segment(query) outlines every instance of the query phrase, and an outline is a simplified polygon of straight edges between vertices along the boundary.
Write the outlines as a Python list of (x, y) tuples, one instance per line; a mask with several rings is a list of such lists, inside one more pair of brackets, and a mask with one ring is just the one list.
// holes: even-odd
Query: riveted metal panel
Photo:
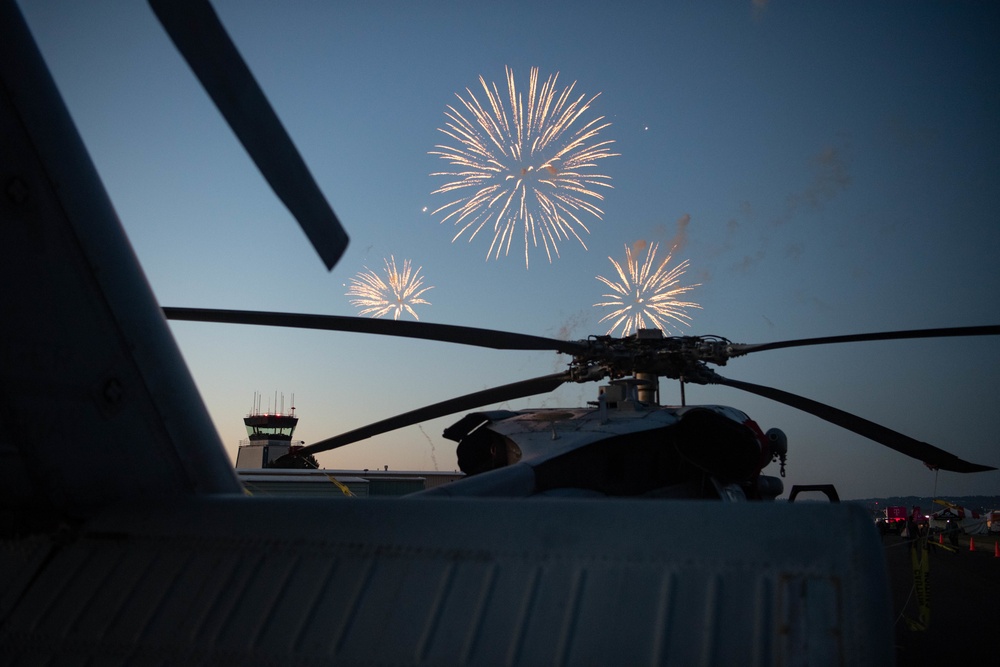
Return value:
[[(253, 665), (322, 663), (392, 665), (457, 664), (655, 664), (700, 665), (887, 664), (892, 662), (890, 611), (884, 563), (877, 535), (861, 509), (848, 505), (732, 504), (678, 501), (239, 498), (184, 501), (176, 505), (124, 508), (94, 521), (46, 567), (20, 600), (0, 634), (0, 652), (41, 658), (89, 656), (105, 664), (203, 663)], [(679, 513), (686, 517), (684, 531), (670, 518)]]

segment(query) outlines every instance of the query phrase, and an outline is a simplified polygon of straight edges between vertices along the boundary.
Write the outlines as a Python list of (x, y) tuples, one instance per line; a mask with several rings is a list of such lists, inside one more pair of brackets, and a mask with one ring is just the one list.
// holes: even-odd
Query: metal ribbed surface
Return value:
[[(71, 665), (99, 655), (101, 664), (413, 664), (757, 664), (884, 664), (891, 661), (888, 597), (871, 593), (887, 586), (878, 540), (866, 517), (847, 506), (734, 506), (714, 503), (584, 501), (344, 500), (324, 501), (240, 499), (124, 513), (93, 525), (44, 570), (0, 632), (0, 653), (29, 661), (54, 657)], [(677, 531), (679, 511), (696, 531)], [(809, 534), (795, 536), (786, 526), (810, 526)]]
[(51, 550), (51, 540), (47, 538), (33, 537), (19, 540), (0, 541), (0, 592), (0, 619), (4, 619), (17, 604), (42, 566)]

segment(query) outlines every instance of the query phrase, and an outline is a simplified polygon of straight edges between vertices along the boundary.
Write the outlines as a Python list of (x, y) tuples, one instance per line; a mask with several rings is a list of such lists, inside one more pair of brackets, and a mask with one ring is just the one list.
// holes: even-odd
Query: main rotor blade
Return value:
[(997, 468), (967, 462), (946, 451), (847, 412), (810, 399), (773, 388), (725, 378), (715, 375), (715, 383), (721, 384), (762, 396), (804, 411), (891, 448), (901, 453), (924, 462), (929, 465), (946, 470), (963, 473), (989, 471)]
[(332, 269), (347, 247), (348, 237), (277, 116), (207, 0), (149, 0), (153, 11), (275, 193), (298, 222), (328, 269)]
[(586, 345), (575, 341), (566, 341), (522, 334), (460, 326), (393, 320), (326, 315), (216, 309), (164, 307), (163, 311), (168, 320), (177, 320), (287, 327), (375, 334), (447, 342), (503, 350), (552, 350), (567, 354), (576, 354), (586, 349)]
[(458, 412), (466, 411), (487, 405), (553, 391), (572, 377), (566, 372), (544, 376), (501, 386), (451, 399), (402, 414), (320, 441), (296, 451), (295, 455), (306, 455), (330, 450), (387, 432)]
[(924, 338), (1000, 335), (1000, 326), (980, 326), (926, 329), (896, 331), (797, 339), (760, 344), (735, 344), (731, 345), (733, 357), (755, 352), (793, 347), (850, 342), (860, 342), (884, 340), (895, 340)]

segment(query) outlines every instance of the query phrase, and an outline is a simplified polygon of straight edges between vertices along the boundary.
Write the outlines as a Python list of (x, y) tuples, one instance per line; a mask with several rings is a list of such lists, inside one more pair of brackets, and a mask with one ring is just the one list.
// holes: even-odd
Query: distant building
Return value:
[(248, 493), (252, 495), (313, 496), (328, 496), (341, 497), (349, 495), (358, 497), (387, 496), (399, 496), (432, 488), (464, 478), (464, 474), (458, 471), (450, 472), (425, 471), (311, 470), (269, 468), (271, 469), (237, 469), (237, 473)]
[(292, 439), (298, 420), (293, 406), (289, 414), (252, 412), (243, 418), (249, 439), (240, 441), (236, 461), (236, 472), (248, 493), (252, 495), (319, 496), (328, 495), (339, 497), (398, 496), (436, 487), (464, 477), (462, 472), (363, 470), (290, 469), (270, 467), (275, 460), (293, 451), (304, 443), (293, 443)]
[(237, 456), (236, 469), (257, 469), (266, 468), (278, 458), (290, 452), (292, 447), (292, 438), (298, 419), (294, 414), (295, 408), (292, 406), (290, 414), (252, 412), (243, 418), (249, 439), (240, 441)]

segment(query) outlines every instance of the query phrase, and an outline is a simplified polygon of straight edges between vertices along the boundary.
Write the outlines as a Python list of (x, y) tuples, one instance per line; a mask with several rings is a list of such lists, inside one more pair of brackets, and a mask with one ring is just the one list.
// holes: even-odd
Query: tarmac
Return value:
[(941, 546), (938, 534), (928, 538), (928, 622), (925, 629), (913, 631), (906, 619), (919, 620), (920, 615), (910, 548), (911, 540), (895, 535), (882, 536), (894, 610), (894, 635), (897, 665), (901, 667), (954, 664), (954, 660), (979, 662), (991, 655), (995, 659), (997, 654), (993, 644), (1000, 633), (1000, 558), (996, 554), (1000, 544), (1000, 536), (995, 534), (960, 535), (957, 547), (952, 547), (946, 535)]

